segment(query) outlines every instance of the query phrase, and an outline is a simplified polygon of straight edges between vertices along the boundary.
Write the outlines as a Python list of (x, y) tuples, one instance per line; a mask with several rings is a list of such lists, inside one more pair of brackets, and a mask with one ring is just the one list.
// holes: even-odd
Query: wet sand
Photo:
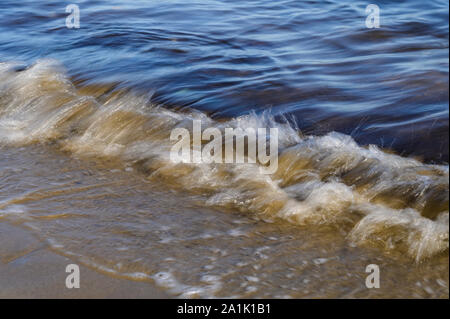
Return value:
[[(4, 223), (0, 223), (0, 256), (4, 256), (0, 262), (0, 298), (61, 298), (65, 299), (78, 298), (149, 298), (153, 299), (170, 298), (167, 294), (150, 283), (126, 280), (105, 275), (86, 267), (74, 260), (57, 254), (46, 247), (30, 234), (21, 228)], [(70, 274), (65, 272), (66, 265), (76, 263), (80, 268), (80, 288), (67, 289), (65, 285), (66, 276)]]

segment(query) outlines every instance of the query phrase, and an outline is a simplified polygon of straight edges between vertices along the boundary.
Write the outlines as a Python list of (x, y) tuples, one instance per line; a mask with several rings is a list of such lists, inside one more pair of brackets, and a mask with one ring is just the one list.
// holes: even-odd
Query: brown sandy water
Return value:
[[(115, 163), (72, 158), (50, 146), (39, 145), (24, 147), (2, 147), (0, 154), (0, 222), (20, 227), (39, 238), (41, 244), (90, 268), (110, 276), (156, 284), (173, 296), (184, 297), (307, 297), (320, 298), (325, 297), (448, 298), (448, 252), (419, 263), (397, 253), (388, 254), (375, 248), (360, 248), (349, 245), (345, 232), (330, 226), (299, 226), (277, 219), (270, 221), (234, 211), (222, 211), (204, 208), (200, 199), (170, 190), (163, 186), (148, 182), (139, 174)], [(365, 288), (365, 267), (369, 264), (378, 264), (381, 272), (380, 289)], [(17, 273), (17, 289), (21, 284), (20, 273)], [(8, 263), (7, 256), (0, 256), (1, 261)], [(49, 293), (44, 290), (36, 295)]]
[[(306, 136), (287, 123), (277, 122), (270, 115), (250, 115), (217, 121), (200, 112), (169, 110), (155, 104), (147, 97), (108, 85), (91, 86), (73, 82), (54, 61), (42, 61), (27, 69), (18, 69), (10, 64), (0, 64), (2, 80), (0, 84), (0, 222), (22, 227), (38, 238), (43, 245), (86, 266), (110, 276), (156, 284), (174, 297), (343, 297), (425, 297), (448, 298), (448, 165), (433, 165), (387, 152), (375, 146), (361, 147), (349, 136), (333, 132), (322, 136)], [(222, 131), (227, 127), (277, 127), (279, 131), (279, 164), (277, 172), (271, 175), (260, 174), (259, 164), (175, 164), (169, 161), (170, 132), (177, 127), (191, 129), (193, 119), (201, 120), (205, 127), (215, 127)], [(367, 289), (365, 268), (368, 264), (378, 264), (381, 272), (381, 289)], [(8, 256), (0, 256), (8, 264)]]

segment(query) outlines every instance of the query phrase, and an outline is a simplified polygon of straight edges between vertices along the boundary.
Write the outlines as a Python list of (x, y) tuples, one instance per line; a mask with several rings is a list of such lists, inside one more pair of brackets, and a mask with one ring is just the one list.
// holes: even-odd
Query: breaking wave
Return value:
[[(321, 136), (305, 136), (288, 121), (277, 121), (269, 114), (251, 114), (227, 120), (214, 120), (203, 113), (192, 110), (171, 110), (152, 103), (151, 96), (142, 95), (110, 85), (74, 85), (57, 61), (43, 60), (25, 69), (13, 63), (0, 63), (0, 144), (13, 145), (25, 145), (33, 143), (53, 143), (61, 149), (78, 155), (115, 158), (133, 166), (152, 181), (200, 196), (204, 205), (251, 213), (266, 218), (281, 218), (293, 223), (305, 225), (329, 224), (345, 231), (351, 244), (378, 247), (384, 250), (407, 254), (417, 261), (442, 253), (449, 253), (449, 176), (448, 165), (429, 165), (415, 159), (398, 156), (371, 145), (367, 147), (360, 146), (349, 136), (334, 132)], [(182, 127), (192, 131), (192, 120), (202, 120), (202, 127), (215, 127), (223, 131), (226, 127), (243, 128), (277, 127), (279, 132), (279, 155), (278, 170), (272, 176), (260, 173), (259, 164), (203, 164), (173, 163), (168, 159), (172, 143), (169, 137), (173, 129)]]

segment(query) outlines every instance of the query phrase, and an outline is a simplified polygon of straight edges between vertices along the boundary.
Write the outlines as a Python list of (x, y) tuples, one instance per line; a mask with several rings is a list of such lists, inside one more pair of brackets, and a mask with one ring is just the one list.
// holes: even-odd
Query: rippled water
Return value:
[(175, 107), (194, 107), (211, 113), (215, 116), (233, 116), (245, 114), (251, 109), (259, 111), (270, 108), (277, 114), (293, 114), (302, 129), (309, 133), (324, 133), (335, 130), (354, 136), (360, 143), (373, 143), (394, 149), (405, 155), (421, 155), (427, 160), (448, 161), (448, 1), (378, 1), (381, 12), (381, 29), (368, 29), (365, 25), (367, 3), (363, 1), (194, 1), (77, 1), (81, 11), (81, 29), (65, 28), (65, 5), (59, 1), (5, 1), (0, 2), (0, 59), (33, 62), (36, 58), (51, 57), (60, 60), (72, 74), (90, 82), (117, 83), (153, 94), (154, 101)]
[[(53, 249), (109, 275), (154, 282), (179, 297), (448, 297), (448, 2), (381, 1), (381, 29), (366, 29), (364, 2), (331, 1), (318, 3), (298, 1), (193, 1), (80, 1), (81, 29), (66, 29), (64, 5), (57, 1), (0, 2), (0, 222), (21, 224)], [(170, 131), (180, 127), (192, 130), (192, 119), (222, 131), (227, 127), (240, 128), (277, 127), (280, 133), (278, 171), (271, 175), (260, 174), (258, 164), (175, 164), (169, 161)], [(365, 289), (365, 267), (373, 262), (381, 266), (384, 275), (381, 290)]]

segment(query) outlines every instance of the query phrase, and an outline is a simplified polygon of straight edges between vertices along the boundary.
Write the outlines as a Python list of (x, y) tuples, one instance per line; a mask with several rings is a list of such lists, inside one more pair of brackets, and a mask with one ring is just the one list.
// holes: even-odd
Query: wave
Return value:
[[(449, 176), (448, 165), (433, 165), (387, 152), (373, 145), (365, 147), (358, 145), (350, 136), (334, 132), (321, 136), (305, 136), (289, 121), (278, 122), (268, 113), (247, 115), (220, 121), (194, 110), (170, 110), (152, 102), (151, 96), (117, 88), (113, 85), (75, 85), (66, 74), (63, 67), (53, 60), (41, 60), (28, 68), (12, 63), (0, 63), (0, 143), (7, 145), (25, 145), (35, 143), (53, 143), (61, 149), (78, 155), (117, 158), (128, 165), (132, 165), (150, 180), (201, 197), (204, 205), (254, 214), (266, 219), (279, 218), (301, 225), (333, 225), (346, 232), (350, 244), (374, 247), (405, 254), (418, 261), (443, 253), (449, 253)], [(169, 139), (173, 128), (185, 128), (192, 131), (192, 120), (202, 120), (202, 127), (215, 127), (223, 132), (225, 128), (248, 128), (277, 127), (279, 134), (278, 170), (273, 174), (267, 175), (260, 173), (260, 164), (210, 164), (172, 163), (169, 158), (171, 148), (174, 142)]]

